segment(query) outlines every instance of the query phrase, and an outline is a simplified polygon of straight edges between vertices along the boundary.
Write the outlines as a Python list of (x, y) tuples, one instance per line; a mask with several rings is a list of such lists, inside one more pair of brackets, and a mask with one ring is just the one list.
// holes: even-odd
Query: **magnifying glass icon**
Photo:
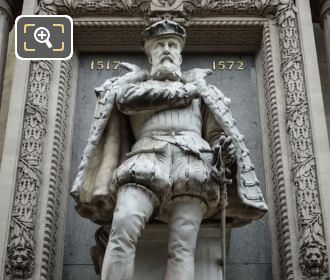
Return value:
[(50, 33), (48, 29), (44, 27), (38, 27), (34, 32), (34, 39), (39, 43), (45, 43), (49, 49), (53, 47), (49, 39), (50, 37)]

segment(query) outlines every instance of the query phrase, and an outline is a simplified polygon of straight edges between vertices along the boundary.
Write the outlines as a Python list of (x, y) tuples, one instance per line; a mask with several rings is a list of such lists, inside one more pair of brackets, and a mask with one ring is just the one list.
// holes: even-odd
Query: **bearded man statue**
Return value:
[(226, 215), (232, 224), (241, 225), (263, 216), (267, 210), (254, 169), (249, 157), (249, 153), (228, 107), (230, 101), (219, 89), (206, 83), (206, 77), (213, 72), (207, 69), (195, 69), (182, 73), (180, 68), (182, 61), (181, 53), (185, 43), (186, 35), (185, 29), (175, 22), (168, 20), (162, 20), (145, 29), (142, 35), (145, 51), (151, 65), (150, 72), (128, 63), (120, 64), (130, 71), (125, 76), (108, 79), (101, 87), (97, 88), (98, 102), (94, 121), (73, 188), (71, 192), (77, 203), (76, 209), (80, 215), (100, 224), (111, 226), (102, 267), (101, 280), (133, 280), (136, 245), (146, 223), (152, 218), (168, 223), (169, 230), (167, 266), (165, 280), (194, 280), (194, 254), (198, 232), (202, 221), (219, 212), (222, 181), (218, 177), (219, 168), (215, 168), (215, 161), (220, 151), (221, 163), (231, 170), (232, 184), (228, 186), (228, 197), (226, 205)]

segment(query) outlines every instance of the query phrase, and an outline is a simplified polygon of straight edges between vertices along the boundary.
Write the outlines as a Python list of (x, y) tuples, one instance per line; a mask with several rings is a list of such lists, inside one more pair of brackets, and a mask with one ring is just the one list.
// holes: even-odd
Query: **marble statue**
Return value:
[(142, 37), (151, 68), (149, 72), (129, 63), (124, 63), (120, 65), (130, 71), (123, 76), (109, 79), (100, 87), (96, 89), (98, 100), (95, 117), (85, 151), (71, 192), (77, 203), (76, 209), (80, 215), (102, 225), (111, 225), (105, 253), (100, 257), (103, 262), (101, 276), (101, 280), (123, 280), (133, 279), (136, 244), (145, 225), (151, 218), (166, 222), (169, 228), (168, 257), (165, 280), (194, 280), (194, 253), (197, 237), (202, 220), (216, 215), (224, 204), (221, 200), (222, 185), (227, 183), (223, 179), (229, 176), (232, 181), (227, 187), (228, 191), (226, 202), (226, 219), (234, 226), (245, 224), (264, 215), (267, 209), (247, 148), (228, 107), (230, 101), (217, 87), (206, 84), (206, 77), (213, 72), (208, 69), (195, 69), (182, 73), (180, 68), (182, 61), (181, 52), (185, 44), (186, 34), (184, 28), (169, 19), (154, 23), (143, 31)]

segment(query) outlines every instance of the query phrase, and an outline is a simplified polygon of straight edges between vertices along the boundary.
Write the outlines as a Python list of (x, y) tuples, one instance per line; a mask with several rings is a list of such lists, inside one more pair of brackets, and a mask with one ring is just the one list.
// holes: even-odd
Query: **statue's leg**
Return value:
[(114, 212), (112, 225), (103, 263), (101, 277), (102, 280), (129, 280), (133, 279), (135, 253), (137, 240), (146, 223), (150, 217), (153, 211), (153, 204), (149, 196), (141, 189), (128, 185), (119, 188), (116, 207)]
[(198, 199), (189, 200), (187, 201), (180, 201), (174, 202), (173, 207), (170, 213), (169, 225), (168, 258), (165, 280), (194, 280), (194, 254), (196, 246), (196, 242), (200, 226), (203, 216), (205, 208), (201, 205), (201, 201)]

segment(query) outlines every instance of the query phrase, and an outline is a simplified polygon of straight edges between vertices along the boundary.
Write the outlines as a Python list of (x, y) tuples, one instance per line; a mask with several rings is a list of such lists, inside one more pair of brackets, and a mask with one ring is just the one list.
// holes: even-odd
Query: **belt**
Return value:
[(193, 131), (154, 131), (152, 132), (147, 132), (142, 134), (137, 141), (141, 140), (143, 138), (147, 137), (160, 136), (189, 136), (187, 135), (197, 136), (201, 138), (201, 134), (198, 133)]

